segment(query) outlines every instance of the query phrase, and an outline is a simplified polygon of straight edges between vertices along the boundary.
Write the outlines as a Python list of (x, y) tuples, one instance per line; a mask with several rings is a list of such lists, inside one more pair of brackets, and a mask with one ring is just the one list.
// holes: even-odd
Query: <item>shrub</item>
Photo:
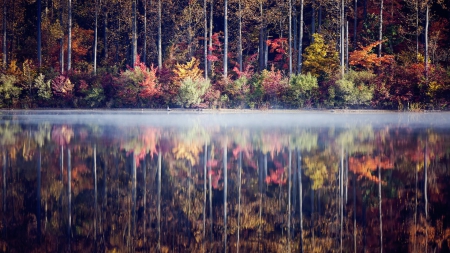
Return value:
[(105, 98), (104, 91), (102, 87), (100, 86), (98, 87), (94, 87), (88, 91), (86, 97), (84, 98), (88, 106), (93, 107), (91, 108), (98, 107), (99, 107), (104, 104)]
[(47, 101), (48, 100), (52, 97), (51, 82), (51, 80), (49, 80), (45, 81), (45, 74), (44, 76), (41, 72), (34, 80), (34, 86), (37, 90), (38, 97), (43, 100)]
[(337, 98), (335, 99), (339, 99), (346, 105), (368, 105), (372, 99), (374, 92), (374, 88), (372, 84), (375, 75), (368, 71), (362, 71), (358, 72), (354, 71), (349, 71), (344, 77), (343, 79), (336, 81), (337, 87), (336, 94)]
[(287, 87), (288, 89), (288, 79), (283, 77), (281, 71), (277, 70), (276, 71), (272, 65), (272, 69), (269, 71), (264, 69), (261, 74), (261, 89), (263, 93), (263, 101), (270, 104), (277, 104)]
[(304, 74), (292, 75), (290, 81), (289, 93), (293, 99), (293, 101), (289, 101), (295, 106), (298, 107), (302, 107), (306, 104), (311, 104), (317, 95), (319, 86), (318, 87), (318, 82), (317, 77), (313, 76), (309, 71), (306, 75)]
[(189, 107), (193, 105), (199, 106), (202, 99), (203, 94), (204, 95), (211, 85), (209, 80), (204, 78), (194, 79), (190, 78), (192, 77), (188, 77), (183, 79), (180, 86), (177, 103), (185, 107)]
[(10, 107), (15, 105), (19, 96), (21, 92), (21, 88), (16, 86), (17, 78), (13, 75), (1, 74), (0, 77), (0, 107), (1, 107), (5, 106)]
[(52, 85), (52, 90), (54, 95), (65, 99), (70, 99), (72, 96), (72, 94), (74, 86), (71, 82), (68, 77), (61, 75), (55, 78), (51, 81)]

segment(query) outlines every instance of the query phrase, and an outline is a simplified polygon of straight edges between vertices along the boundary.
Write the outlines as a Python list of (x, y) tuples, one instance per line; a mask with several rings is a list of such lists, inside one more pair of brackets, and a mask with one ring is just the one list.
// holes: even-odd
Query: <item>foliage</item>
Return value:
[(211, 85), (209, 79), (200, 78), (195, 80), (190, 77), (186, 77), (181, 83), (178, 96), (177, 103), (185, 107), (189, 107), (193, 105), (198, 106), (202, 100), (202, 97), (206, 92)]
[(185, 64), (179, 64), (177, 63), (175, 67), (174, 72), (177, 76), (177, 81), (182, 81), (186, 79), (186, 78), (190, 78), (192, 80), (196, 80), (202, 77), (202, 70), (199, 69), (199, 65), (200, 63), (194, 56), (190, 61)]
[(261, 87), (261, 91), (263, 96), (263, 100), (268, 103), (276, 103), (280, 100), (281, 96), (288, 86), (288, 79), (284, 77), (281, 71), (276, 69), (272, 66), (271, 70), (263, 70), (260, 76)]
[(337, 97), (343, 101), (347, 105), (368, 105), (372, 99), (374, 91), (373, 80), (375, 75), (370, 72), (366, 71), (361, 71), (359, 72), (351, 70), (344, 77), (344, 79), (339, 80), (336, 82), (337, 86)]
[(37, 93), (39, 98), (43, 99), (44, 100), (49, 100), (52, 96), (51, 80), (49, 80), (45, 81), (45, 74), (44, 76), (41, 72), (34, 80), (34, 86), (38, 91)]
[(7, 106), (9, 107), (15, 105), (16, 102), (17, 104), (17, 98), (18, 100), (21, 90), (21, 88), (16, 85), (17, 79), (14, 75), (2, 74), (0, 74), (0, 107)]
[(324, 39), (322, 35), (315, 33), (317, 34), (313, 34), (314, 42), (305, 49), (305, 53), (303, 55), (304, 59), (302, 72), (309, 72), (313, 75), (317, 77), (321, 75), (328, 74), (328, 75), (332, 73), (337, 69), (338, 65), (338, 52), (335, 51), (332, 45), (326, 44)]
[(99, 107), (104, 103), (105, 99), (104, 91), (102, 87), (92, 87), (88, 92), (86, 97), (85, 98), (86, 103), (87, 101), (88, 106), (93, 107), (91, 108)]
[(318, 84), (317, 77), (313, 76), (309, 71), (306, 75), (304, 74), (292, 75), (290, 81), (289, 93), (293, 98), (292, 104), (297, 107), (302, 107), (306, 104), (311, 105), (315, 97), (319, 87)]
[(65, 99), (70, 99), (72, 96), (74, 86), (71, 82), (67, 76), (60, 75), (51, 81), (52, 85), (52, 91), (55, 96), (57, 96), (61, 97)]
[(394, 61), (394, 57), (391, 55), (386, 55), (379, 57), (374, 53), (372, 51), (375, 47), (384, 42), (382, 41), (377, 41), (366, 46), (361, 46), (361, 50), (356, 50), (350, 53), (349, 58), (349, 65), (356, 66), (365, 69), (373, 69), (374, 66), (379, 67), (385, 64), (390, 64)]

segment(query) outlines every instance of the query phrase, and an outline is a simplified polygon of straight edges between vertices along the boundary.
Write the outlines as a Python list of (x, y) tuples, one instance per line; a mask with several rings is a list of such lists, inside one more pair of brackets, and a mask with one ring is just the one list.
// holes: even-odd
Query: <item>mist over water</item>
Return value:
[(447, 252), (449, 248), (446, 235), (450, 234), (449, 194), (450, 164), (450, 113), (418, 113), (322, 111), (254, 111), (236, 112), (131, 110), (127, 111), (50, 110), (46, 111), (0, 111), (1, 210), (0, 215), (0, 251), (75, 252), (235, 252), (338, 252), (344, 251), (365, 252)]

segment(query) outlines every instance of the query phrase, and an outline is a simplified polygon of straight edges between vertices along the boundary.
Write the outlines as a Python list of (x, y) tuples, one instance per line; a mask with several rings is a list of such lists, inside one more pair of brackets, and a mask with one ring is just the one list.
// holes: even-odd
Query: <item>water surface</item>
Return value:
[(0, 252), (302, 252), (449, 252), (450, 235), (449, 181), (450, 177), (450, 113), (320, 112), (259, 112), (227, 113), (130, 110), (123, 111), (0, 111), (1, 210), (0, 215)]

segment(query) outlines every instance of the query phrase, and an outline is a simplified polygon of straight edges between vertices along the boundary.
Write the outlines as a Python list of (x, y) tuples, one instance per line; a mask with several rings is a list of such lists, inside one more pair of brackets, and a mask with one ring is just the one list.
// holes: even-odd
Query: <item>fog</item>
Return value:
[(93, 124), (101, 126), (137, 126), (178, 127), (183, 128), (195, 125), (229, 127), (276, 128), (307, 127), (354, 127), (360, 125), (371, 125), (375, 127), (381, 127), (385, 125), (416, 127), (449, 128), (450, 124), (450, 112), (424, 112), (418, 113), (378, 111), (347, 111), (343, 110), (321, 111), (258, 111), (249, 110), (237, 111), (202, 111), (180, 110), (175, 111), (155, 110), (140, 110), (23, 110), (19, 111), (9, 110), (0, 111), (0, 122), (9, 121), (31, 124), (47, 123), (76, 125), (77, 124)]

